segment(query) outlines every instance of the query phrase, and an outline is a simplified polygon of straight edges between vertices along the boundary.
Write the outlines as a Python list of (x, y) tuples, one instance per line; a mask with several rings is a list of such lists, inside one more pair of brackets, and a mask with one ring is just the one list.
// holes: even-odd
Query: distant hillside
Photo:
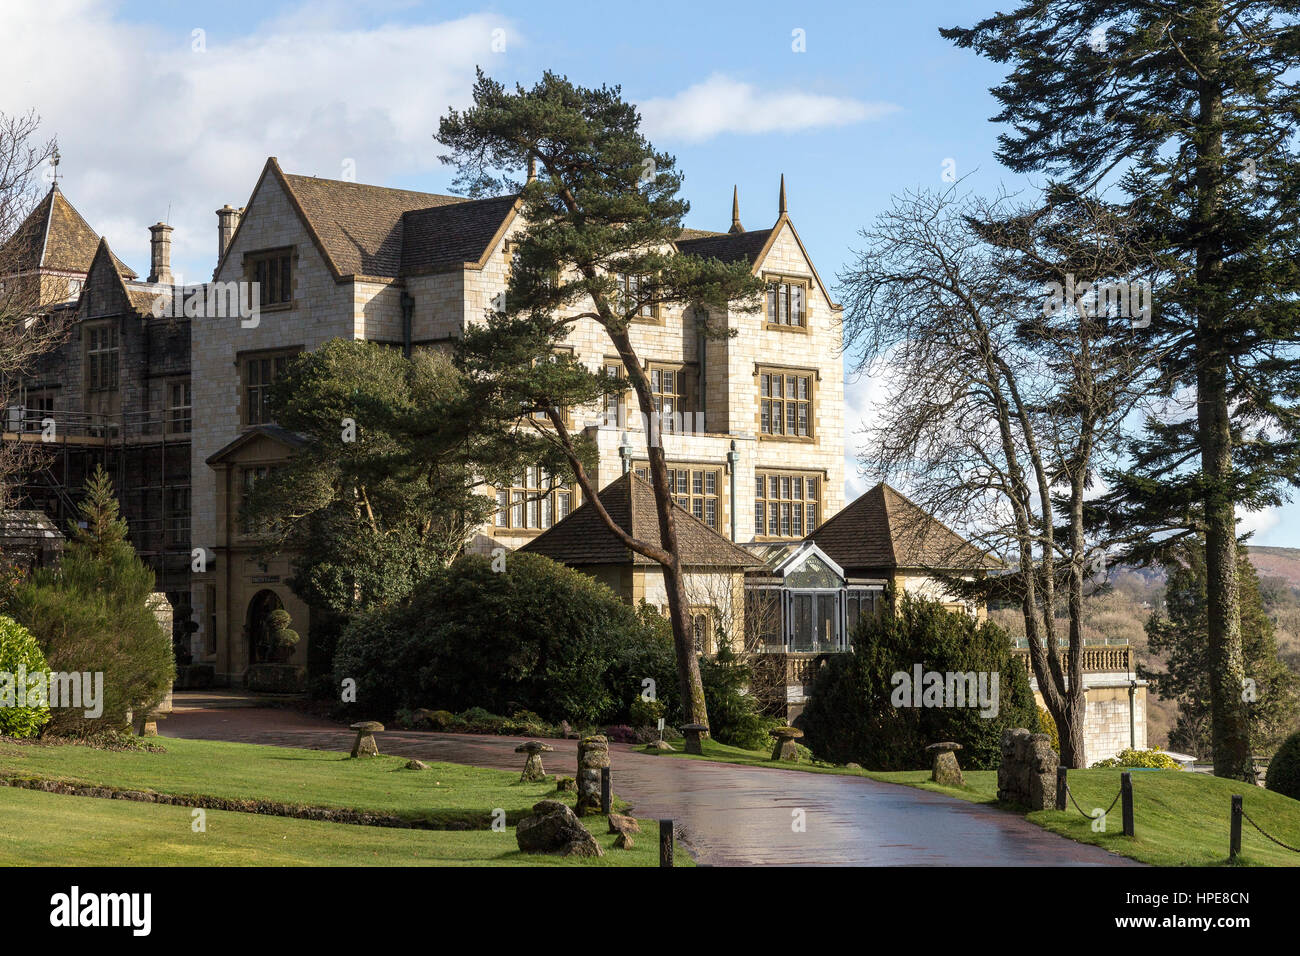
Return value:
[(1284, 578), (1292, 587), (1300, 587), (1300, 548), (1279, 547), (1247, 546), (1251, 560), (1261, 577), (1270, 576)]
[[(1164, 659), (1149, 652), (1144, 625), (1152, 613), (1163, 606), (1166, 577), (1164, 569), (1157, 566), (1149, 568), (1112, 567), (1108, 575), (1109, 589), (1087, 599), (1084, 632), (1087, 640), (1129, 641), (1142, 664), (1156, 670), (1164, 670)], [(1300, 674), (1300, 548), (1248, 547), (1249, 555), (1259, 574), (1264, 608), (1274, 622), (1279, 657), (1293, 670)], [(1177, 704), (1154, 696), (1149, 699), (1148, 720), (1148, 738), (1151, 745), (1165, 747), (1177, 716)], [(1024, 636), (1023, 620), (1018, 609), (1005, 608), (991, 611), (990, 616), (1016, 637)]]

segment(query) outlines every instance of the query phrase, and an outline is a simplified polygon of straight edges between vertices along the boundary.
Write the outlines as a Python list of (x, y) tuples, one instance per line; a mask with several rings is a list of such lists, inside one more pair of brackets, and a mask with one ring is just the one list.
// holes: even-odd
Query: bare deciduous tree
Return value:
[[(0, 414), (11, 406), (23, 374), (28, 371), (36, 358), (61, 344), (68, 331), (61, 312), (42, 314), (40, 277), (32, 270), (40, 254), (39, 237), (19, 233), (19, 229), (40, 198), (40, 170), (56, 153), (56, 141), (38, 139), (39, 116), (34, 112), (14, 116), (0, 111), (0, 400)], [(14, 505), (15, 477), (28, 471), (42, 455), (39, 446), (27, 441), (0, 439), (0, 510)]]
[[(1093, 528), (1087, 497), (1100, 468), (1119, 454), (1125, 419), (1136, 409), (1159, 360), (1141, 339), (1142, 309), (1150, 307), (1148, 260), (1131, 240), (1122, 218), (1100, 201), (1076, 201), (1026, 212), (1004, 194), (990, 201), (959, 196), (956, 185), (945, 192), (904, 195), (862, 235), (868, 246), (841, 278), (846, 306), (846, 343), (860, 350), (861, 369), (886, 377), (888, 397), (869, 435), (866, 470), (901, 483), (925, 510), (940, 515), (1005, 564), (1011, 572), (986, 578), (978, 568), (933, 570), (949, 588), (965, 595), (1016, 600), (1023, 612), (1033, 673), (1060, 735), (1062, 762), (1076, 767), (1083, 763), (1082, 604), (1089, 579), (1108, 550), (1119, 543)], [(1068, 607), (1068, 648), (1061, 659), (1056, 610), (1063, 603)]]

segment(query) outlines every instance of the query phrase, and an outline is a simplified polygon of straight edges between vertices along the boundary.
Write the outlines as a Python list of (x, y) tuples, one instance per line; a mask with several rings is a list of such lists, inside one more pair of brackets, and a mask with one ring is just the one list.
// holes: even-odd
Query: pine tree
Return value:
[[(1177, 701), (1179, 709), (1176, 725), (1170, 736), (1170, 747), (1194, 754), (1206, 753), (1210, 745), (1207, 579), (1203, 546), (1198, 543), (1177, 548), (1165, 561), (1169, 567), (1164, 608), (1149, 619), (1146, 626), (1151, 653), (1168, 655), (1163, 671), (1140, 670), (1143, 677), (1150, 680), (1153, 690), (1165, 699)], [(1241, 692), (1247, 707), (1252, 750), (1257, 753), (1270, 751), (1292, 727), (1297, 713), (1297, 678), (1278, 657), (1273, 622), (1265, 611), (1258, 576), (1247, 555), (1241, 555), (1238, 567), (1241, 600), (1243, 663), (1248, 682)]]
[[(445, 115), (436, 134), (460, 172), (456, 182), (474, 196), (518, 192), (525, 229), (511, 240), (512, 268), (503, 302), (464, 334), (457, 355), (471, 385), (472, 405), (487, 433), (501, 435), (523, 432), (546, 435), (568, 463), (584, 495), (608, 528), (628, 549), (661, 565), (674, 634), (684, 714), (690, 722), (707, 723), (707, 711), (693, 639), (664, 450), (660, 441), (648, 442), (649, 473), (657, 508), (660, 543), (634, 538), (605, 512), (585, 468), (590, 446), (569, 430), (565, 410), (600, 404), (605, 396), (630, 391), (647, 422), (658, 417), (647, 368), (632, 344), (630, 326), (645, 307), (681, 307), (693, 314), (698, 332), (708, 338), (725, 338), (727, 311), (757, 311), (763, 285), (745, 262), (725, 262), (677, 253), (674, 246), (690, 204), (677, 195), (683, 179), (673, 156), (656, 151), (640, 131), (640, 116), (616, 88), (584, 89), (549, 71), (530, 89), (508, 90), (479, 71), (472, 107)], [(596, 323), (623, 364), (625, 380), (594, 372), (563, 352), (570, 328), (584, 319)], [(621, 285), (620, 274), (638, 279)]]
[(133, 550), (128, 541), (128, 524), (120, 514), (120, 508), (111, 479), (102, 465), (98, 465), (86, 481), (82, 500), (78, 506), (79, 521), (69, 521), (72, 542), (87, 549), (96, 560), (109, 561), (133, 555)]
[(1244, 675), (1235, 509), (1279, 505), (1300, 472), (1300, 314), (1297, 251), (1300, 247), (1300, 158), (1295, 134), (1300, 123), (1300, 96), (1293, 76), (1300, 47), (1299, 6), (1292, 0), (1033, 0), (967, 28), (943, 29), (942, 35), (999, 63), (1011, 64), (1006, 80), (992, 90), (1003, 109), (994, 119), (1012, 127), (1000, 137), (999, 159), (1015, 172), (1046, 172), (1061, 194), (1084, 194), (1117, 184), (1145, 238), (1163, 249), (1164, 274), (1155, 291), (1153, 324), (1142, 331), (1165, 356), (1160, 397), (1185, 401), (1183, 415), (1152, 416), (1128, 468), (1110, 473), (1112, 521), (1150, 532), (1147, 537), (1204, 535), (1206, 547), (1208, 654), (1215, 774), (1243, 779), (1252, 776), (1248, 708), (1240, 698)]

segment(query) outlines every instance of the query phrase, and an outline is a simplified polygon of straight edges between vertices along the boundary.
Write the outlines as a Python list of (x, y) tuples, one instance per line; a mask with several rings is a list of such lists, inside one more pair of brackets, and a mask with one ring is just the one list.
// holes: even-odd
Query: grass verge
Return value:
[[(0, 740), (0, 776), (123, 790), (150, 791), (171, 796), (355, 810), (397, 817), (433, 830), (394, 829), (207, 809), (208, 833), (191, 833), (192, 810), (188, 807), (47, 793), (0, 786), (0, 864), (40, 863), (76, 865), (309, 865), (366, 864), (582, 865), (577, 861), (518, 853), (512, 826), (540, 799), (554, 798), (572, 804), (573, 793), (555, 793), (555, 782), (520, 783), (516, 772), (439, 763), (421, 771), (404, 769), (406, 758), (384, 756), (357, 761), (335, 753), (245, 744), (168, 738), (165, 752), (102, 750), (75, 744), (40, 744)], [(649, 866), (658, 862), (657, 823), (645, 820), (631, 850), (614, 850), (602, 816), (584, 820), (608, 854), (590, 864)], [(506, 830), (490, 830), (496, 809), (505, 810)], [(680, 865), (693, 865), (684, 847), (675, 855)]]
[[(195, 832), (193, 812), (189, 808), (77, 797), (6, 788), (0, 789), (0, 866), (110, 866), (658, 866), (657, 827), (644, 825), (631, 850), (612, 849), (614, 836), (600, 832), (593, 819), (589, 825), (607, 855), (600, 858), (580, 859), (524, 854), (518, 851), (513, 831), (437, 831), (399, 830), (282, 818), (213, 810), (206, 811), (205, 832)], [(693, 865), (684, 851), (676, 857), (678, 865)]]

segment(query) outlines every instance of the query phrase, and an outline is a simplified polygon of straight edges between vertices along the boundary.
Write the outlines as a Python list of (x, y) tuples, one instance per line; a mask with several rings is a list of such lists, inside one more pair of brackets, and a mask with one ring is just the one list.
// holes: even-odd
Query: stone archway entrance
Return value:
[(277, 661), (277, 650), (272, 641), (272, 631), (270, 617), (273, 612), (283, 608), (283, 602), (273, 590), (265, 589), (255, 594), (249, 604), (247, 615), (246, 628), (249, 644), (249, 664), (268, 663)]

